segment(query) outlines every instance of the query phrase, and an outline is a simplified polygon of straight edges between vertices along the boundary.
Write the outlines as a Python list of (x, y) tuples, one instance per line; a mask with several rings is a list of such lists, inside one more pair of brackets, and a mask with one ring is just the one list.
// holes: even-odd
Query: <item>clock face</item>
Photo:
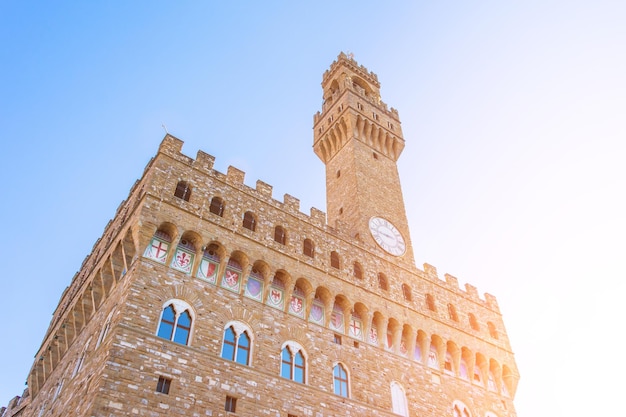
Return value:
[(400, 256), (404, 254), (406, 250), (406, 245), (400, 232), (392, 223), (385, 219), (380, 217), (372, 217), (369, 221), (369, 228), (373, 238), (382, 249), (395, 256)]

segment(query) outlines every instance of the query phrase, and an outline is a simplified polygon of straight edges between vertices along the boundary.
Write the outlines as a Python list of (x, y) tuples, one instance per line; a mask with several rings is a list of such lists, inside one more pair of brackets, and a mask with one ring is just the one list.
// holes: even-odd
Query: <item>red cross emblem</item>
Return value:
[[(152, 252), (154, 256), (154, 258), (159, 259), (160, 259), (165, 256), (166, 253), (168, 248), (168, 245), (162, 242), (155, 239), (152, 243)], [(158, 242), (158, 245), (155, 245), (155, 242)]]
[(361, 322), (354, 319), (351, 319), (350, 328), (353, 334), (357, 336), (360, 336), (361, 332)]

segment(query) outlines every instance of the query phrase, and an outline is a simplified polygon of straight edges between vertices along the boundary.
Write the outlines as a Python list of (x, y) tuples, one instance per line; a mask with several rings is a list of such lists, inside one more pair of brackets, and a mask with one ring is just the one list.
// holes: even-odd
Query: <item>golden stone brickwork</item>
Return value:
[[(519, 375), (495, 297), (486, 293), (482, 299), (474, 287), (459, 288), (457, 279), (449, 275), (440, 280), (434, 267), (425, 264), (423, 270), (415, 267), (396, 163), (404, 144), (398, 113), (380, 101), (378, 77), (342, 53), (323, 78), (324, 106), (314, 119), (314, 150), (327, 166), (327, 215), (314, 207), (308, 216), (300, 211), (299, 200), (286, 194), (281, 202), (273, 198), (271, 186), (258, 180), (255, 189), (244, 184), (244, 172), (230, 166), (225, 175), (213, 169), (214, 158), (200, 150), (194, 160), (182, 153), (182, 142), (168, 133), (154, 156), (61, 298), (28, 377), (28, 390), (9, 404), (4, 416), (315, 416), (392, 416), (402, 413), (402, 394), (406, 397), (407, 416), (515, 416), (513, 401)], [(174, 300), (179, 311), (188, 307), (192, 322), (187, 344), (158, 337), (163, 310)], [(395, 225), (407, 248), (399, 257), (386, 252), (373, 238), (368, 225), (372, 217), (382, 217)], [(248, 365), (222, 358), (225, 328), (247, 329), (251, 340)], [(304, 384), (281, 377), (281, 352), (287, 346), (300, 348), (305, 358)], [(334, 394), (333, 367), (340, 363), (347, 372), (347, 397)], [(214, 283), (198, 276), (204, 256), (217, 264)], [(255, 276), (262, 290), (257, 300), (244, 290)], [(239, 274), (238, 291), (230, 290), (225, 279), (233, 270)], [(304, 253), (305, 240), (313, 243), (313, 256)], [(246, 211), (253, 216), (254, 226), (243, 222)], [(235, 412), (226, 411), (228, 401), (235, 401)], [(183, 251), (187, 264), (174, 262)], [(322, 308), (325, 314), (319, 322), (313, 318)], [(165, 384), (169, 384), (169, 393), (156, 392)], [(277, 225), (285, 232), (276, 236)]]

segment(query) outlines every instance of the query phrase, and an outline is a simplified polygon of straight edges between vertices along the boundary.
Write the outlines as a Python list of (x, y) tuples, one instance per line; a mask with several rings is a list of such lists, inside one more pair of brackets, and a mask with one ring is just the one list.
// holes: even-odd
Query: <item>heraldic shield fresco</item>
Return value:
[(217, 280), (217, 274), (219, 267), (219, 259), (216, 254), (212, 253), (208, 251), (204, 251), (197, 273), (197, 277), (210, 283), (216, 286)]
[(158, 262), (162, 264), (165, 264), (171, 240), (170, 236), (163, 232), (157, 231), (153, 237), (151, 241), (144, 254), (144, 257), (149, 258)]
[(239, 294), (241, 283), (241, 279), (242, 269), (240, 264), (236, 260), (229, 260), (225, 270), (224, 275), (221, 282), (221, 287)]
[(278, 277), (274, 277), (267, 296), (266, 304), (277, 309), (284, 310), (284, 298), (285, 290), (284, 285)]
[(305, 300), (304, 292), (298, 288), (296, 288), (291, 298), (289, 305), (289, 313), (300, 318), (304, 318), (305, 312), (304, 310)]
[(195, 249), (191, 243), (185, 240), (181, 240), (176, 249), (176, 251), (171, 263), (171, 267), (175, 269), (190, 275), (195, 255)]
[(264, 288), (264, 283), (263, 276), (257, 271), (253, 270), (250, 274), (246, 283), (244, 295), (247, 297), (262, 303), (262, 299)]
[(325, 320), (324, 305), (321, 299), (315, 298), (313, 302), (311, 307), (311, 311), (309, 317), (309, 321), (316, 324), (323, 326)]

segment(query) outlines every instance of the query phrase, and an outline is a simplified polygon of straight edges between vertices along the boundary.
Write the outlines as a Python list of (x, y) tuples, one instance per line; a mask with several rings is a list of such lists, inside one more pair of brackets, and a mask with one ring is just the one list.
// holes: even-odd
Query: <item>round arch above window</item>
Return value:
[(467, 406), (462, 402), (456, 399), (453, 403), (453, 417), (472, 417), (472, 415)]

